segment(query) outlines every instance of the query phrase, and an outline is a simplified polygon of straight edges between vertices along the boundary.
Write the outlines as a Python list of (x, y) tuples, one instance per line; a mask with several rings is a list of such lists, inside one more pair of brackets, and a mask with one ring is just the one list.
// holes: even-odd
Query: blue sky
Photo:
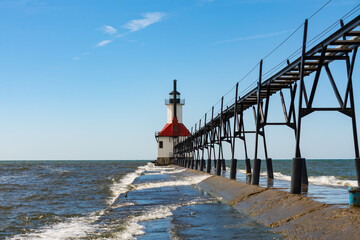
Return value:
[[(184, 123), (189, 129), (226, 93), (265, 56), (328, 0), (188, 0), (176, 1), (154, 0), (64, 0), (60, 1), (44, 0), (0, 0), (0, 65), (0, 160), (25, 159), (156, 159), (155, 131), (159, 131), (166, 124), (166, 108), (163, 101), (171, 90), (173, 79), (178, 79), (178, 88), (186, 102), (184, 109)], [(304, 119), (302, 149), (303, 155), (308, 158), (354, 158), (350, 119), (336, 113), (316, 113)], [(309, 21), (309, 40), (357, 5), (359, 1), (343, 0), (334, 0)], [(292, 158), (294, 154), (294, 133), (284, 127), (268, 127), (266, 128), (270, 156), (274, 158)], [(301, 45), (301, 28), (290, 40), (264, 61), (264, 73), (282, 61)], [(333, 102), (333, 97), (325, 93), (329, 83), (323, 81), (324, 94), (319, 93), (319, 104)], [(240, 83), (242, 90), (255, 81), (258, 73), (255, 71)], [(355, 68), (354, 77), (355, 99), (359, 100), (359, 69)], [(282, 116), (280, 106), (274, 105), (273, 117)], [(344, 77), (340, 67), (334, 69), (334, 76)], [(253, 120), (248, 116), (249, 126), (253, 126)], [(250, 136), (248, 144), (253, 145), (253, 140)], [(225, 97), (233, 96), (232, 91)]]

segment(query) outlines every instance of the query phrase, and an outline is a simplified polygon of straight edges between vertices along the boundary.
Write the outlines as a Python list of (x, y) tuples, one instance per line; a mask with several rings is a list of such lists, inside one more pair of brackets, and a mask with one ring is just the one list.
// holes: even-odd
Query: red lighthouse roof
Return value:
[(173, 117), (172, 122), (173, 123), (167, 123), (163, 129), (161, 131), (158, 136), (189, 136), (191, 135), (187, 128), (186, 128), (184, 124), (180, 123), (178, 123), (178, 121), (176, 117)]

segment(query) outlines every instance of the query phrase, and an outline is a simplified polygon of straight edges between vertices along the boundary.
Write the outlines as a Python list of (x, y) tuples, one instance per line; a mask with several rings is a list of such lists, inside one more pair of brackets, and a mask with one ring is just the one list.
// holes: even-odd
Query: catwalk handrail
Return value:
[[(332, 34), (321, 42), (305, 53), (305, 58), (310, 58), (316, 54), (321, 52), (323, 48), (328, 46), (332, 44), (341, 38), (355, 28), (360, 25), (360, 15), (355, 18)], [(291, 63), (266, 80), (262, 82), (261, 86), (262, 90), (278, 78), (286, 75), (286, 73), (296, 68), (301, 64), (301, 56), (295, 60)], [(243, 111), (247, 109), (252, 106), (257, 105), (257, 101), (250, 101), (246, 102), (249, 98), (251, 96), (256, 96), (258, 91), (258, 87), (257, 86), (251, 90), (237, 101), (238, 108), (242, 103), (246, 103), (246, 107), (243, 107)], [(214, 119), (209, 121), (206, 125), (196, 131), (192, 135), (193, 137), (197, 135), (203, 131), (207, 128), (215, 127), (220, 121), (220, 117), (221, 113), (218, 113)], [(359, 39), (352, 45), (344, 45), (336, 44), (339, 46), (343, 46), (338, 50), (340, 51), (331, 57), (338, 57), (344, 56), (347, 52), (346, 49), (352, 49), (360, 45)], [(229, 112), (233, 115), (235, 103), (234, 103), (223, 111), (223, 115), (228, 115)], [(300, 79), (294, 79), (294, 81), (285, 85), (284, 84), (284, 88), (291, 85)], [(329, 63), (335, 60), (335, 58), (328, 58), (325, 62)], [(316, 69), (307, 70), (308, 75), (316, 71)], [(283, 88), (279, 88), (273, 93), (279, 92)], [(188, 142), (192, 138), (188, 138), (183, 140)], [(265, 98), (260, 93), (260, 98), (261, 100)], [(328, 54), (327, 57), (330, 57)]]
[[(252, 173), (251, 184), (258, 185), (260, 173), (261, 161), (258, 157), (258, 149), (259, 135), (263, 140), (268, 179), (273, 179), (272, 159), (268, 157), (264, 126), (269, 125), (284, 125), (293, 129), (295, 133), (296, 143), (295, 156), (292, 160), (291, 187), (289, 192), (297, 194), (301, 193), (303, 185), (308, 185), (306, 159), (301, 157), (300, 145), (301, 133), (301, 119), (312, 112), (319, 111), (337, 111), (351, 118), (352, 123), (355, 157), (355, 165), (358, 185), (360, 188), (360, 151), (358, 141), (355, 112), (354, 93), (352, 83), (352, 76), (360, 40), (360, 15), (344, 25), (342, 20), (338, 21), (341, 27), (309, 50), (306, 49), (307, 44), (314, 41), (307, 41), (308, 20), (303, 24), (304, 30), (301, 52), (301, 56), (292, 62), (287, 60), (288, 64), (270, 77), (265, 77), (262, 73), (262, 59), (259, 65), (259, 76), (256, 87), (252, 87), (245, 95), (238, 95), (238, 82), (236, 86), (235, 97), (229, 108), (224, 109), (224, 95), (221, 99), (221, 111), (214, 117), (214, 107), (212, 107), (211, 120), (203, 122), (199, 121), (199, 128), (195, 126), (195, 130), (190, 137), (174, 138), (174, 163), (197, 169), (200, 161), (200, 171), (205, 167), (204, 154), (206, 148), (208, 155), (206, 170), (210, 174), (212, 158), (216, 167), (216, 174), (220, 175), (221, 169), (226, 170), (222, 146), (223, 141), (231, 144), (231, 156), (230, 179), (236, 179), (237, 159), (234, 158), (236, 137), (244, 142), (245, 164), (247, 173)], [(312, 107), (313, 102), (321, 71), (324, 67), (339, 105), (332, 107)], [(330, 63), (337, 60), (346, 60), (346, 77), (340, 80), (348, 79), (344, 98), (340, 94), (329, 67)], [(270, 96), (279, 92), (283, 108), (285, 122), (267, 122)], [(247, 151), (245, 134), (255, 133), (255, 150), (253, 166), (253, 172), (251, 166)], [(251, 107), (253, 107), (256, 131), (245, 130), (243, 116), (243, 112)], [(282, 90), (290, 90), (290, 107), (287, 111)], [(315, 75), (312, 82), (311, 92), (308, 98), (304, 84), (305, 80), (311, 85), (311, 74)], [(298, 107), (295, 106), (297, 91), (298, 93)], [(230, 121), (234, 117), (233, 127), (230, 126)], [(265, 103), (265, 111), (262, 110)], [(217, 143), (217, 150), (214, 148)], [(296, 86), (299, 81), (299, 87)], [(202, 153), (200, 158), (200, 150)]]

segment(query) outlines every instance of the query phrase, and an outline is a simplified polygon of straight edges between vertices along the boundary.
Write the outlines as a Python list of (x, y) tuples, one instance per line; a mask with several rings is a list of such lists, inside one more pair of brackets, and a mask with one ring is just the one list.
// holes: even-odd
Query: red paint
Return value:
[(172, 122), (173, 123), (167, 123), (163, 129), (161, 131), (158, 136), (189, 136), (191, 135), (187, 128), (186, 128), (184, 124), (180, 123), (178, 123), (178, 121), (176, 117), (173, 117)]

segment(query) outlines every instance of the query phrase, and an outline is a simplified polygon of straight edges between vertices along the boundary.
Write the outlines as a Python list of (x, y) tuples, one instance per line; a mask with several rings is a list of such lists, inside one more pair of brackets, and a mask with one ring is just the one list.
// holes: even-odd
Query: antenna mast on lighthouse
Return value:
[(173, 85), (174, 91), (173, 89), (174, 94), (174, 98), (173, 102), (174, 110), (173, 117), (177, 118), (177, 111), (176, 107), (177, 103), (177, 96), (176, 92), (177, 94), (176, 88), (176, 84), (177, 80), (175, 80), (177, 79), (173, 80)]

